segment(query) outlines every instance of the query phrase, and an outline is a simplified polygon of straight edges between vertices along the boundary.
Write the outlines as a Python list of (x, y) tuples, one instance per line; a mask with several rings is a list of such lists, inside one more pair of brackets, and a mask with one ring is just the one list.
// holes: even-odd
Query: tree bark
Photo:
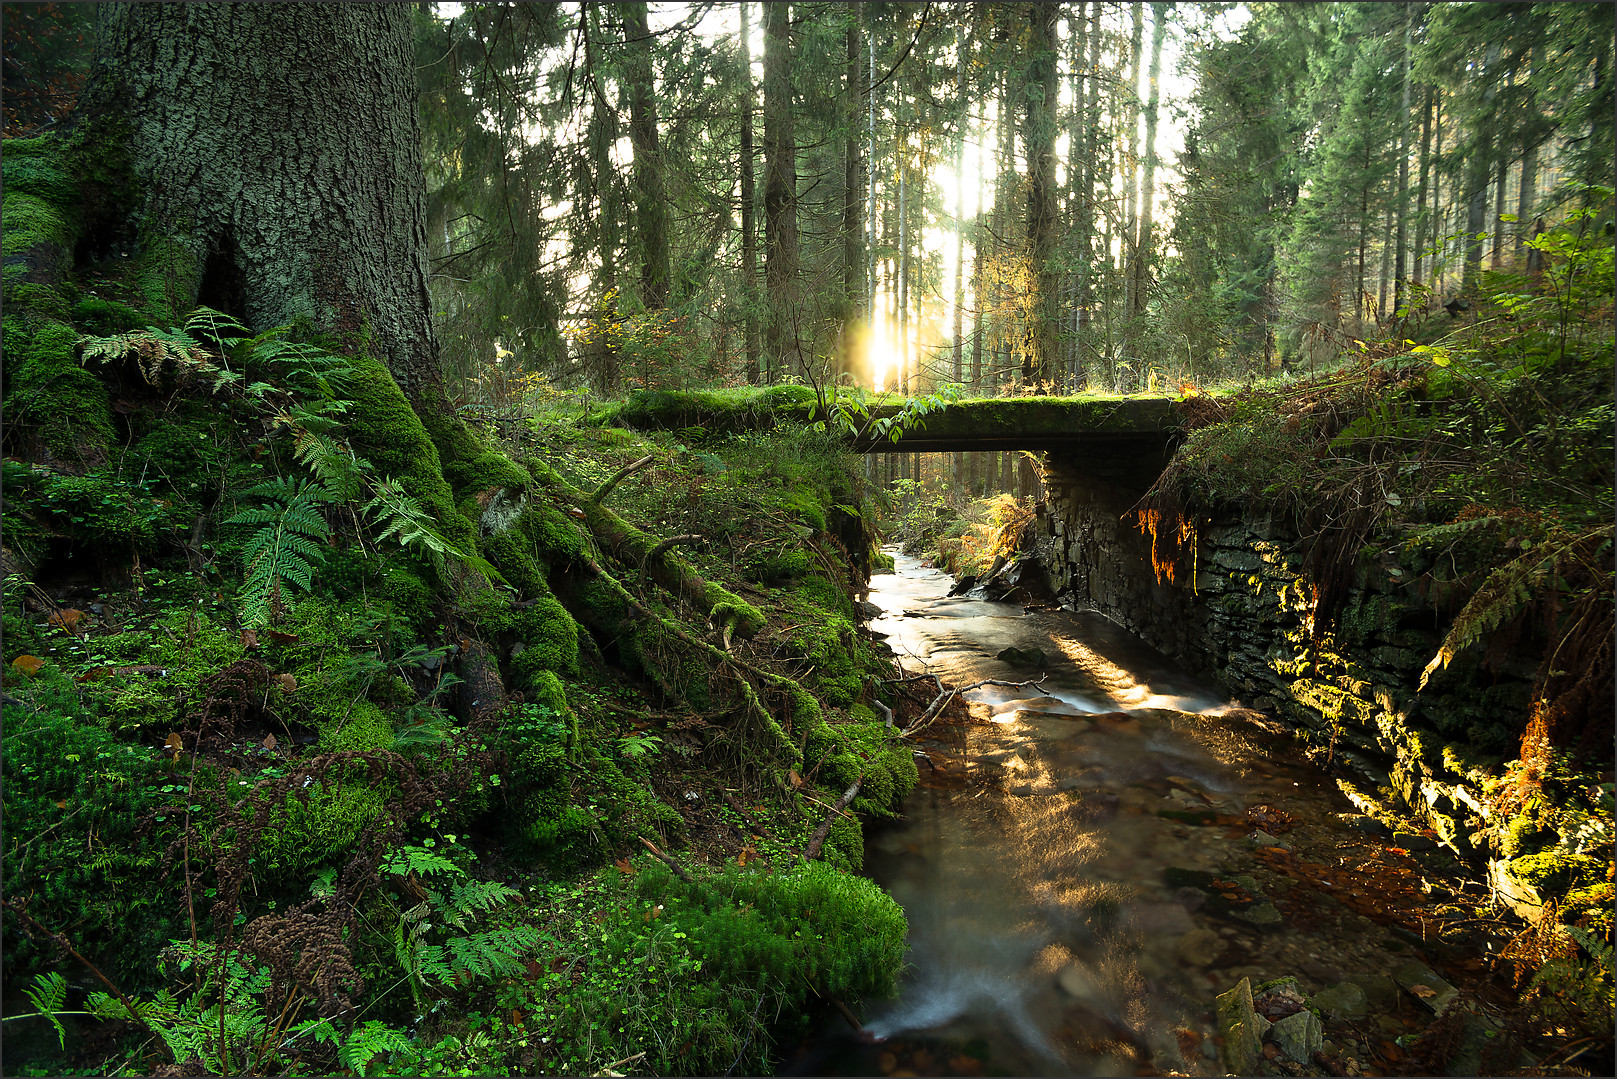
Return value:
[(739, 175), (741, 211), (742, 289), (747, 382), (756, 386), (761, 380), (760, 356), (761, 345), (756, 292), (757, 275), (753, 125), (754, 99), (749, 38), (749, 3), (743, 2), (740, 6), (740, 47), (742, 88)]
[[(169, 284), (173, 308), (187, 310), (204, 287), (255, 332), (305, 317), (368, 344), (419, 412), (447, 413), (428, 298), (426, 204), (410, 10), (407, 5), (263, 5), (109, 4), (102, 8), (93, 75), (80, 106), (82, 120), (108, 133), (126, 124), (128, 157), (146, 193), (146, 206), (118, 208), (139, 217), (143, 240), (170, 240), (186, 257)], [(124, 222), (88, 222), (89, 228), (119, 228)]]
[(1057, 211), (1055, 155), (1057, 87), (1057, 50), (1055, 29), (1059, 4), (1029, 4), (1028, 9), (1030, 25), (1029, 51), (1026, 82), (1023, 90), (1025, 113), (1024, 142), (1028, 173), (1026, 230), (1031, 268), (1032, 295), (1027, 299), (1030, 318), (1023, 371), (1025, 381), (1052, 388), (1057, 382), (1059, 338), (1057, 280), (1054, 256)]
[(1431, 142), (1435, 101), (1435, 88), (1428, 87), (1425, 107), (1423, 112), (1420, 157), (1420, 173), (1416, 211), (1416, 234), (1412, 278), (1414, 285), (1419, 286), (1423, 280), (1422, 263), (1429, 233), (1429, 223), (1427, 209), (1431, 160)]
[(1414, 4), (1405, 9), (1405, 28), (1403, 58), (1403, 80), (1401, 106), (1399, 117), (1399, 162), (1395, 264), (1393, 273), (1395, 280), (1393, 304), (1395, 311), (1402, 309), (1406, 303), (1405, 287), (1407, 259), (1407, 222), (1409, 207), (1409, 117), (1412, 87), (1412, 45)]
[(641, 302), (648, 310), (667, 307), (670, 287), (670, 257), (668, 237), (668, 212), (657, 123), (655, 88), (646, 0), (623, 3), (622, 10), (628, 57), (627, 72), (631, 88), (630, 137), (633, 153), (633, 178), (637, 199), (636, 212), (637, 238), (641, 267)]
[(844, 131), (843, 161), (842, 256), (843, 298), (839, 331), (840, 338), (838, 375), (856, 370), (854, 350), (854, 325), (863, 306), (864, 257), (861, 244), (863, 195), (861, 184), (860, 137), (858, 123), (861, 101), (860, 83), (861, 67), (860, 44), (862, 5), (851, 2), (848, 6), (848, 24), (845, 34), (845, 61), (842, 120)]
[(1144, 169), (1140, 196), (1139, 233), (1134, 252), (1130, 315), (1136, 319), (1144, 315), (1146, 286), (1153, 245), (1155, 169), (1158, 161), (1155, 147), (1160, 99), (1159, 79), (1162, 48), (1165, 34), (1168, 3), (1154, 2), (1152, 6), (1153, 30), (1148, 74), (1149, 98), (1145, 110), (1146, 130), (1144, 152)]
[(767, 296), (766, 342), (772, 381), (786, 373), (801, 373), (803, 366), (797, 307), (798, 240), (796, 152), (792, 97), (792, 57), (790, 39), (790, 4), (781, 0), (764, 4), (765, 55), (764, 66), (765, 240), (765, 269)]

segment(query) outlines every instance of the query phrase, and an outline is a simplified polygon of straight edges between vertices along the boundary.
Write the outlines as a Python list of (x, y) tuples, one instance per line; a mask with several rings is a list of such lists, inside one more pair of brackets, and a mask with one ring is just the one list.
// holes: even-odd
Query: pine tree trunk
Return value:
[(1137, 233), (1137, 212), (1136, 193), (1139, 146), (1138, 130), (1141, 104), (1138, 94), (1139, 73), (1143, 34), (1143, 4), (1135, 2), (1132, 6), (1132, 21), (1128, 83), (1124, 89), (1127, 103), (1127, 149), (1124, 164), (1124, 200), (1122, 220), (1122, 243), (1119, 256), (1124, 275), (1124, 311), (1127, 316), (1134, 311), (1133, 287), (1134, 244)]
[(955, 253), (953, 311), (952, 381), (958, 385), (964, 380), (964, 274), (963, 269), (965, 228), (964, 211), (964, 170), (966, 135), (969, 112), (966, 94), (967, 58), (969, 44), (964, 27), (958, 29), (957, 50), (957, 107), (959, 115), (956, 154), (955, 199)]
[(668, 305), (670, 282), (670, 258), (668, 238), (668, 214), (657, 122), (654, 75), (651, 54), (651, 41), (645, 0), (622, 4), (624, 28), (628, 54), (627, 73), (631, 90), (630, 139), (633, 152), (633, 180), (636, 192), (636, 242), (641, 260), (641, 302), (646, 309), (661, 309)]
[[(592, 110), (587, 133), (591, 165), (591, 181), (594, 188), (598, 243), (597, 318), (603, 322), (613, 320), (617, 309), (617, 276), (619, 207), (616, 195), (616, 169), (609, 155), (618, 138), (617, 116), (605, 95), (600, 64), (592, 42), (601, 38), (600, 5), (595, 5), (589, 12), (590, 24), (584, 36), (585, 62), (592, 92)], [(615, 346), (604, 334), (597, 334), (591, 344), (590, 364), (596, 385), (605, 395), (617, 392), (620, 378), (619, 359)]]
[(1059, 378), (1058, 276), (1054, 261), (1057, 208), (1055, 157), (1057, 86), (1056, 20), (1060, 7), (1055, 4), (1029, 4), (1030, 40), (1024, 99), (1026, 114), (1024, 141), (1028, 173), (1027, 234), (1033, 291), (1027, 302), (1031, 321), (1027, 334), (1028, 346), (1024, 355), (1024, 382), (1053, 388)]
[(843, 155), (842, 274), (843, 300), (839, 323), (838, 375), (853, 372), (856, 368), (854, 324), (863, 306), (864, 257), (861, 244), (863, 195), (858, 120), (862, 96), (860, 83), (861, 67), (860, 42), (862, 5), (852, 2), (848, 6), (845, 51), (842, 124), (844, 128)]
[[(75, 116), (107, 140), (120, 139), (146, 194), (146, 205), (109, 208), (118, 218), (134, 217), (143, 239), (167, 238), (178, 250), (169, 284), (171, 307), (184, 312), (203, 290), (256, 331), (307, 317), (355, 340), (368, 335), (368, 348), (388, 369), (418, 411), (447, 412), (428, 295), (426, 204), (410, 10), (406, 5), (238, 5), (123, 4), (102, 7), (94, 71)], [(123, 229), (128, 220), (86, 220), (87, 231)]]
[(756, 291), (757, 277), (753, 120), (754, 102), (749, 35), (749, 3), (739, 3), (741, 28), (740, 41), (741, 70), (740, 79), (742, 88), (739, 173), (741, 233), (742, 281), (741, 295), (744, 308), (746, 377), (749, 384), (756, 385), (762, 381), (760, 332)]
[(1428, 241), (1429, 221), (1427, 210), (1430, 171), (1432, 166), (1431, 143), (1435, 102), (1435, 88), (1429, 87), (1422, 122), (1422, 133), (1420, 155), (1420, 174), (1416, 213), (1416, 235), (1412, 277), (1414, 285), (1419, 286), (1423, 280), (1422, 261)]
[(792, 62), (790, 39), (790, 4), (783, 2), (764, 3), (765, 58), (764, 63), (765, 243), (765, 269), (767, 296), (766, 341), (772, 382), (788, 373), (803, 373), (803, 360), (799, 332), (797, 301), (799, 249), (798, 244), (796, 150), (791, 92)]
[(1144, 154), (1144, 171), (1141, 192), (1138, 241), (1135, 245), (1130, 317), (1137, 318), (1144, 316), (1146, 287), (1152, 255), (1154, 218), (1154, 173), (1158, 162), (1155, 148), (1160, 98), (1159, 84), (1160, 66), (1168, 3), (1154, 2), (1152, 6), (1153, 30), (1148, 76), (1149, 98), (1145, 111), (1146, 127)]
[(1395, 310), (1402, 309), (1405, 303), (1405, 285), (1407, 261), (1407, 221), (1409, 210), (1409, 115), (1412, 87), (1412, 41), (1414, 6), (1406, 7), (1403, 61), (1403, 82), (1401, 107), (1399, 117), (1399, 172), (1398, 181), (1394, 303)]

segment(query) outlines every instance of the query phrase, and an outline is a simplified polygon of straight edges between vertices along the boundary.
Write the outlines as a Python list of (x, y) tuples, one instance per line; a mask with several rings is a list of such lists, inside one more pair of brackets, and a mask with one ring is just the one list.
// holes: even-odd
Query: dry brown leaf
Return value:
[(788, 775), (788, 780), (793, 788), (801, 788), (805, 783), (795, 769), (790, 769)]
[(1422, 984), (1417, 984), (1409, 987), (1409, 991), (1414, 995), (1423, 999), (1427, 999), (1437, 996), (1437, 991), (1430, 987)]
[(261, 744), (267, 749), (273, 751), (276, 747), (277, 741), (273, 733), (268, 733)]
[(31, 676), (37, 673), (43, 666), (45, 661), (39, 657), (27, 654), (17, 656), (10, 665), (17, 671)]
[(167, 738), (164, 744), (164, 749), (178, 751), (183, 749), (183, 741), (181, 736), (177, 733), (170, 733)]
[(265, 631), (271, 640), (279, 643), (286, 644), (297, 643), (300, 639), (298, 635), (279, 631), (271, 629)]
[(255, 649), (259, 647), (259, 641), (256, 630), (250, 627), (245, 629), (241, 632), (240, 641), (243, 648), (247, 650)]
[(289, 695), (297, 691), (298, 686), (295, 677), (290, 673), (282, 673), (274, 676), (274, 680), (279, 684), (284, 694)]

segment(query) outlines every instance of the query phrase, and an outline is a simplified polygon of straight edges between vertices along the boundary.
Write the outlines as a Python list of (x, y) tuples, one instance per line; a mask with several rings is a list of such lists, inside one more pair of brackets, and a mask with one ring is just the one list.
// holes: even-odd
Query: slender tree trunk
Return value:
[(1490, 268), (1496, 270), (1501, 269), (1503, 264), (1503, 252), (1505, 244), (1506, 223), (1503, 219), (1507, 202), (1508, 174), (1509, 164), (1507, 160), (1501, 160), (1498, 166), (1494, 185), (1495, 197), (1492, 244), (1490, 259)]
[(983, 370), (984, 327), (985, 305), (984, 244), (987, 218), (984, 207), (984, 195), (985, 191), (983, 169), (979, 169), (977, 190), (975, 224), (973, 236), (972, 316), (973, 322), (971, 354), (971, 368), (970, 387), (975, 394), (981, 391)]
[(1378, 323), (1386, 319), (1389, 313), (1387, 305), (1392, 265), (1394, 242), (1394, 233), (1397, 215), (1395, 206), (1390, 203), (1385, 207), (1381, 247), (1381, 256), (1378, 277), (1378, 288), (1376, 314)]
[(955, 180), (955, 253), (953, 305), (952, 381), (957, 384), (963, 382), (964, 370), (964, 273), (963, 268), (965, 227), (964, 210), (964, 170), (969, 112), (966, 91), (969, 42), (964, 25), (957, 30), (957, 94), (956, 103), (959, 116), (957, 138)]
[[(1429, 87), (1427, 91), (1426, 104), (1423, 113), (1420, 158), (1420, 174), (1416, 214), (1416, 235), (1412, 279), (1416, 287), (1422, 283), (1422, 264), (1430, 231), (1427, 208), (1431, 165), (1431, 142), (1435, 101), (1435, 88)], [(1430, 262), (1428, 258), (1427, 265), (1429, 271)]]
[(1499, 44), (1490, 44), (1480, 76), (1484, 83), (1483, 105), (1480, 115), (1474, 119), (1479, 133), (1471, 152), (1472, 165), (1467, 178), (1468, 213), (1466, 224), (1467, 240), (1463, 286), (1465, 293), (1474, 293), (1479, 285), (1483, 243), (1482, 235), (1486, 232), (1489, 186), (1494, 154), (1493, 124), (1494, 78), (1499, 48)]
[(1160, 65), (1168, 4), (1155, 1), (1152, 5), (1153, 31), (1148, 75), (1149, 98), (1145, 113), (1146, 127), (1144, 154), (1144, 168), (1139, 217), (1139, 236), (1135, 247), (1131, 317), (1138, 318), (1144, 316), (1146, 287), (1152, 255), (1154, 218), (1154, 174), (1157, 163), (1156, 140), (1160, 97), (1159, 88)]
[(840, 338), (838, 375), (856, 371), (855, 342), (857, 336), (854, 325), (863, 307), (864, 256), (861, 247), (863, 193), (861, 187), (860, 139), (858, 125), (860, 107), (861, 57), (860, 43), (862, 4), (849, 2), (845, 38), (844, 105), (842, 119), (844, 130), (844, 176), (842, 238), (843, 301), (839, 330)]
[(867, 191), (866, 214), (867, 262), (866, 317), (870, 326), (874, 327), (877, 266), (876, 221), (877, 216), (876, 169), (876, 87), (874, 34), (868, 34), (867, 39), (868, 69), (867, 90)]
[[(614, 321), (618, 307), (618, 284), (617, 277), (620, 215), (616, 187), (616, 169), (609, 154), (618, 137), (618, 116), (605, 96), (599, 62), (593, 42), (602, 37), (600, 5), (593, 5), (583, 31), (586, 69), (589, 75), (592, 98), (592, 111), (587, 135), (590, 151), (598, 226), (598, 296), (596, 317), (602, 325)], [(591, 360), (597, 385), (604, 394), (617, 393), (620, 376), (618, 350), (607, 335), (599, 333), (592, 345), (594, 355)]]
[(910, 393), (911, 364), (909, 334), (909, 299), (910, 287), (909, 238), (909, 209), (907, 201), (908, 146), (907, 142), (905, 97), (901, 90), (896, 94), (895, 109), (895, 140), (897, 173), (898, 263), (899, 384), (903, 393)]
[(1135, 307), (1132, 294), (1135, 254), (1134, 247), (1138, 224), (1136, 198), (1138, 175), (1139, 141), (1138, 130), (1141, 104), (1138, 91), (1143, 32), (1143, 4), (1132, 4), (1132, 23), (1128, 83), (1125, 89), (1127, 108), (1127, 148), (1124, 162), (1125, 184), (1121, 234), (1123, 238), (1118, 259), (1124, 272), (1124, 313), (1131, 314)]
[(745, 322), (746, 377), (749, 384), (756, 385), (762, 381), (760, 328), (758, 320), (756, 246), (756, 193), (754, 173), (753, 119), (755, 100), (752, 76), (748, 18), (750, 3), (742, 2), (740, 8), (740, 49), (741, 63), (740, 84), (742, 88), (739, 172), (740, 176), (742, 273), (742, 298)]
[(765, 57), (764, 85), (765, 221), (765, 271), (768, 300), (766, 340), (772, 382), (788, 373), (803, 373), (804, 361), (800, 338), (797, 279), (799, 258), (796, 157), (792, 94), (792, 57), (790, 39), (790, 4), (783, 2), (764, 3)]
[(667, 307), (671, 280), (667, 208), (655, 102), (655, 86), (646, 0), (621, 4), (628, 55), (627, 72), (631, 90), (630, 137), (633, 153), (633, 180), (636, 191), (636, 240), (641, 262), (641, 302), (648, 310)]
[(1435, 86), (1431, 88), (1433, 115), (1433, 132), (1434, 144), (1433, 158), (1432, 215), (1433, 246), (1435, 251), (1432, 270), (1430, 275), (1434, 291), (1442, 291), (1447, 248), (1446, 229), (1442, 200), (1443, 172), (1441, 165), (1443, 153), (1443, 122), (1441, 89)]
[(1398, 184), (1394, 303), (1395, 310), (1402, 309), (1405, 303), (1405, 286), (1407, 259), (1407, 231), (1409, 207), (1409, 157), (1410, 153), (1409, 122), (1412, 86), (1412, 41), (1415, 4), (1405, 8), (1405, 31), (1403, 57), (1403, 81), (1401, 107), (1399, 117), (1399, 171)]
[(1023, 372), (1025, 382), (1052, 387), (1058, 382), (1058, 276), (1054, 262), (1057, 204), (1055, 161), (1057, 82), (1056, 22), (1059, 4), (1029, 4), (1030, 42), (1024, 97), (1025, 114), (1024, 143), (1028, 171), (1026, 228), (1033, 292), (1028, 301), (1031, 323), (1028, 330)]

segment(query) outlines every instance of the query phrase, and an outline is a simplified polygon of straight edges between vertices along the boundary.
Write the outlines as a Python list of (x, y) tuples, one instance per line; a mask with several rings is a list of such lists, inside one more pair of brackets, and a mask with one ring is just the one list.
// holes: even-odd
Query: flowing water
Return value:
[[(886, 613), (870, 625), (885, 636), (908, 671), (936, 673), (950, 683), (1044, 678), (1036, 688), (985, 687), (968, 692), (974, 723), (922, 733), (922, 784), (905, 803), (901, 821), (868, 830), (865, 869), (904, 906), (910, 923), (909, 967), (896, 1000), (868, 1003), (863, 1040), (844, 1027), (787, 1065), (799, 1074), (1218, 1074), (1209, 1024), (1211, 999), (1241, 976), (1306, 971), (1316, 987), (1385, 962), (1384, 955), (1343, 944), (1375, 927), (1345, 908), (1315, 919), (1282, 915), (1254, 879), (1208, 882), (1246, 872), (1255, 843), (1242, 822), (1275, 813), (1298, 820), (1315, 848), (1358, 842), (1338, 813), (1350, 808), (1324, 775), (1302, 761), (1289, 742), (1226, 713), (1230, 704), (1105, 618), (946, 595), (953, 579), (899, 554), (896, 574), (872, 577), (870, 599)], [(1009, 664), (994, 657), (1006, 648), (1041, 650), (1042, 665)], [(1242, 901), (1232, 906), (1207, 897), (1227, 889)]]

